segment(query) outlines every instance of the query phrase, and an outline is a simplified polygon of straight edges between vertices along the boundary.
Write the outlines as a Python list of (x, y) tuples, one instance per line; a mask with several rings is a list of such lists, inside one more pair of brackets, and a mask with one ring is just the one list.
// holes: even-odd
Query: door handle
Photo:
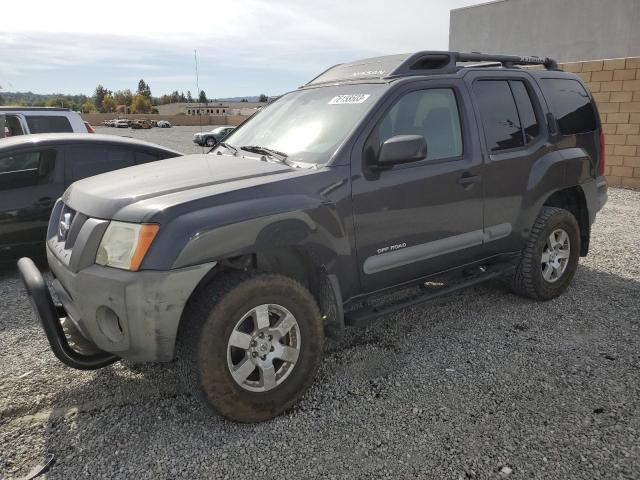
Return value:
[(474, 184), (479, 182), (481, 180), (481, 176), (479, 175), (473, 175), (468, 172), (465, 172), (459, 179), (458, 177), (457, 183), (461, 186), (466, 189), (470, 189)]
[(50, 207), (54, 204), (54, 200), (52, 198), (48, 197), (42, 197), (36, 201), (35, 205), (39, 207), (46, 208)]

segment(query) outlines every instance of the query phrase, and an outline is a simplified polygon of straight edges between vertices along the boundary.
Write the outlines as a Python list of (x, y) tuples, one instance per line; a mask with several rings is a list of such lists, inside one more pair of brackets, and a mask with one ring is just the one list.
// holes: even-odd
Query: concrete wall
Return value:
[(179, 126), (218, 125), (230, 125), (237, 126), (248, 118), (248, 116), (234, 115), (228, 115), (212, 116), (204, 115), (201, 117), (197, 116), (177, 115), (130, 114), (126, 115), (119, 115), (112, 113), (106, 113), (86, 114), (82, 113), (81, 117), (92, 125), (101, 125), (103, 121), (118, 118), (136, 119), (161, 120), (168, 120), (172, 125)]
[(596, 59), (640, 56), (640, 0), (499, 0), (491, 3), (451, 10), (450, 21), (449, 49), (457, 51), (478, 51), (486, 53), (495, 53), (548, 56), (560, 61), (575, 61)]

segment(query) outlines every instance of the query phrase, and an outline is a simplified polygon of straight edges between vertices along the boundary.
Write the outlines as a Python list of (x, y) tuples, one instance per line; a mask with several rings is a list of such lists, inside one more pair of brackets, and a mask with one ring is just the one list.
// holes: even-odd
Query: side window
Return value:
[(12, 154), (7, 154), (0, 156), (0, 190), (4, 190), (49, 183), (53, 181), (56, 157), (56, 151), (51, 149), (41, 151), (23, 152)]
[(5, 121), (5, 136), (9, 137), (21, 135), (25, 134), (22, 127), (20, 120), (17, 116), (13, 115), (7, 115)]
[(494, 152), (525, 146), (519, 117), (514, 98), (508, 81), (498, 80), (481, 80), (474, 83), (473, 90), (478, 103), (488, 148)]
[(70, 180), (71, 182), (110, 171), (134, 165), (134, 155), (132, 151), (111, 148), (103, 146), (96, 146), (74, 145), (69, 147), (67, 157), (67, 163), (70, 167), (71, 176)]
[(560, 133), (568, 135), (581, 133), (590, 132), (596, 129), (597, 125), (594, 108), (586, 91), (578, 81), (573, 79), (561, 79), (543, 78), (541, 83), (544, 94), (550, 104), (551, 110), (558, 122)]
[(40, 133), (63, 132), (74, 132), (69, 121), (65, 116), (36, 116), (27, 115), (25, 117), (31, 133)]
[(138, 164), (142, 164), (150, 162), (155, 161), (161, 158), (156, 154), (148, 152), (137, 151), (136, 153), (135, 151), (135, 163)]
[(540, 128), (535, 113), (531, 98), (524, 82), (520, 81), (509, 81), (515, 99), (524, 136), (525, 143), (528, 144), (538, 137), (540, 133)]
[(379, 148), (388, 139), (397, 135), (423, 135), (427, 143), (427, 159), (438, 159), (456, 157), (462, 155), (463, 148), (459, 113), (455, 95), (452, 89), (430, 89), (411, 92), (405, 95), (389, 110), (378, 124), (367, 142), (367, 155), (376, 155)]

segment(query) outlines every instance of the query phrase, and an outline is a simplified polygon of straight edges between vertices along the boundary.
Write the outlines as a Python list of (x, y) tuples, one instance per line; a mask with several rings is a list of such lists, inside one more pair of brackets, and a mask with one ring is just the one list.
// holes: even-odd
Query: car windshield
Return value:
[(308, 163), (326, 163), (364, 115), (375, 103), (384, 91), (384, 85), (371, 83), (353, 85), (331, 86), (314, 89), (295, 91), (285, 95), (262, 110), (239, 128), (230, 133), (224, 142), (235, 147), (251, 146), (265, 148), (285, 153), (290, 161)]

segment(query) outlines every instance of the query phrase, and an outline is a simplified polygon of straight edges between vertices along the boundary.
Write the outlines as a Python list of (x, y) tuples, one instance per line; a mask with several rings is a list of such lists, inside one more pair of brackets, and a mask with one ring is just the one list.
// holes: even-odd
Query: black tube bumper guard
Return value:
[(54, 355), (63, 363), (73, 368), (81, 370), (93, 370), (107, 366), (119, 360), (119, 357), (107, 352), (102, 352), (90, 355), (81, 354), (73, 349), (69, 344), (60, 321), (66, 314), (63, 307), (55, 305), (50, 292), (39, 269), (30, 258), (24, 257), (19, 260), (17, 264), (22, 280), (37, 316), (43, 328)]

